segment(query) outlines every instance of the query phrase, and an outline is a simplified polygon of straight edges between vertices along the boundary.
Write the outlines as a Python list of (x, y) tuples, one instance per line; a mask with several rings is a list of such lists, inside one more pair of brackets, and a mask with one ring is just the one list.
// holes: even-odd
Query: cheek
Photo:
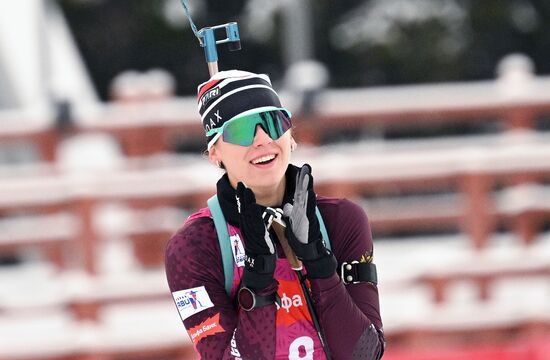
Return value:
[(226, 169), (230, 172), (237, 174), (241, 174), (245, 164), (243, 160), (234, 156), (230, 157), (227, 157), (224, 162)]
[(282, 149), (281, 156), (282, 162), (285, 163), (285, 162), (288, 163), (290, 159), (291, 153), (290, 148), (285, 147), (285, 148)]
[(277, 143), (281, 150), (281, 154), (284, 159), (290, 159), (291, 149), (292, 138), (289, 131), (286, 134), (277, 141)]
[(219, 147), (219, 153), (221, 160), (224, 164), (227, 170), (231, 172), (240, 173), (246, 164), (245, 160), (246, 148), (236, 145), (225, 143)]

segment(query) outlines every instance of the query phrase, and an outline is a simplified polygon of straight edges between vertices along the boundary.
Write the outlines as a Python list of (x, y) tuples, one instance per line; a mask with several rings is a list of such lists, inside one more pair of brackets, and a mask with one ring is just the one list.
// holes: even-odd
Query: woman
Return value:
[[(296, 145), (291, 134), (290, 112), (284, 109), (267, 76), (233, 70), (218, 73), (198, 88), (199, 111), (208, 141), (209, 160), (226, 171), (217, 184), (217, 199), (221, 209), (222, 226), (213, 223), (213, 208), (205, 208), (189, 217), (183, 226), (171, 239), (166, 250), (166, 269), (168, 282), (181, 317), (201, 359), (378, 359), (382, 356), (384, 343), (372, 254), (373, 246), (367, 217), (360, 207), (344, 199), (315, 197), (310, 165), (299, 168), (290, 164), (290, 155)], [(229, 243), (232, 250), (234, 274), (226, 274), (221, 259), (223, 242)], [(218, 234), (219, 228), (226, 228), (228, 236)], [(230, 275), (228, 290), (224, 285)], [(321, 235), (325, 228), (328, 236)], [(327, 249), (329, 239), (332, 250)]]

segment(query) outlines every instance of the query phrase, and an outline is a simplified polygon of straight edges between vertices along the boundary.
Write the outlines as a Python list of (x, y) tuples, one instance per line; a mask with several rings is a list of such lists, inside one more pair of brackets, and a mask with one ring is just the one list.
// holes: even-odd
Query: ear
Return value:
[(208, 155), (209, 161), (218, 167), (220, 166), (222, 160), (219, 155), (215, 144), (214, 146), (212, 146), (208, 152)]
[(297, 150), (296, 149), (298, 145), (293, 136), (291, 136), (291, 151)]

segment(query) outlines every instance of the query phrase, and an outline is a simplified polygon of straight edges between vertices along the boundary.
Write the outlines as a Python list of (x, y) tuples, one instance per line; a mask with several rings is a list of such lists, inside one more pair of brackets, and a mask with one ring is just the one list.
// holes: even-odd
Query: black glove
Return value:
[(300, 170), (297, 176), (293, 204), (285, 204), (283, 210), (285, 220), (287, 224), (285, 234), (290, 244), (298, 258), (302, 261), (306, 268), (308, 277), (313, 278), (329, 278), (336, 270), (337, 266), (337, 262), (333, 254), (326, 248), (321, 236), (320, 227), (316, 214), (316, 196), (313, 190), (313, 179), (311, 175), (311, 167), (306, 163)]
[(252, 190), (244, 186), (243, 182), (239, 182), (236, 191), (236, 198), (239, 216), (240, 229), (244, 238), (245, 257), (245, 269), (242, 281), (243, 285), (256, 291), (260, 291), (273, 283), (274, 279), (273, 275), (275, 270), (276, 258), (275, 248), (262, 217), (262, 207), (256, 203), (255, 195)]

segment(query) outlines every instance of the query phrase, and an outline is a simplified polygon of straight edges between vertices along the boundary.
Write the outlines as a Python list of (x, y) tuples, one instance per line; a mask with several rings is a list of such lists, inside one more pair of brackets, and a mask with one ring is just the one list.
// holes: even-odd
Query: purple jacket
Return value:
[[(169, 241), (166, 252), (166, 271), (169, 286), (185, 326), (201, 359), (326, 359), (316, 340), (304, 327), (303, 333), (282, 331), (278, 327), (289, 325), (289, 305), (303, 305), (300, 297), (290, 296), (289, 290), (293, 285), (281, 279), (285, 272), (282, 264), (288, 264), (281, 249), (277, 251), (279, 259), (276, 272), (279, 296), (287, 299), (286, 306), (268, 305), (249, 312), (240, 311), (231, 297), (226, 294), (220, 249), (214, 224), (207, 211), (203, 210), (188, 219), (184, 225)], [(334, 360), (357, 359), (379, 359), (383, 353), (384, 343), (380, 313), (377, 287), (369, 283), (363, 283), (344, 285), (338, 275), (325, 279), (314, 279), (309, 282), (319, 320), (332, 356)], [(367, 217), (361, 208), (348, 200), (318, 197), (317, 202), (330, 238), (333, 252), (339, 263), (363, 260), (373, 254), (373, 245)], [(238, 221), (233, 191), (225, 175), (218, 183), (218, 195), (227, 224), (238, 232)], [(294, 167), (290, 167), (287, 176), (287, 193), (293, 193), (292, 185), (288, 185), (293, 176), (288, 175)], [(242, 268), (234, 274), (236, 284), (242, 273)], [(308, 351), (308, 340), (312, 347)]]

